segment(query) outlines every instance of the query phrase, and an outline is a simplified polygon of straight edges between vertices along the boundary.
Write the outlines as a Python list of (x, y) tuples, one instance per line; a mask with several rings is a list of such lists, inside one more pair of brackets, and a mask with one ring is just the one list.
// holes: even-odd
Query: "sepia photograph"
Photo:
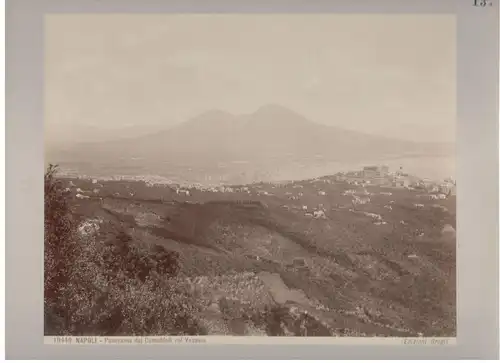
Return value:
[(457, 74), (456, 17), (443, 14), (49, 14), (44, 19), (44, 336), (158, 337), (173, 336), (316, 337), (457, 337), (457, 224), (456, 177)]

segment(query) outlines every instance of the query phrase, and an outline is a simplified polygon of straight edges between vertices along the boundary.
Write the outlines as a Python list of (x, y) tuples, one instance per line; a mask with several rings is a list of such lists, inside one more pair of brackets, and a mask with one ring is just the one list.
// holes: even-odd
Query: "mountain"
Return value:
[(149, 165), (148, 170), (150, 174), (161, 174), (159, 163), (168, 163), (200, 168), (207, 168), (222, 164), (243, 163), (248, 166), (265, 164), (283, 167), (291, 163), (308, 164), (322, 162), (337, 162), (350, 163), (378, 159), (382, 160), (408, 156), (431, 156), (450, 155), (452, 149), (451, 145), (418, 143), (371, 135), (316, 123), (293, 111), (282, 106), (270, 104), (262, 107), (253, 113), (244, 115), (236, 115), (220, 110), (211, 110), (172, 128), (158, 132), (104, 142), (82, 143), (50, 155), (56, 161), (87, 163), (116, 163), (120, 159), (120, 165), (127, 167), (130, 160), (142, 160)]

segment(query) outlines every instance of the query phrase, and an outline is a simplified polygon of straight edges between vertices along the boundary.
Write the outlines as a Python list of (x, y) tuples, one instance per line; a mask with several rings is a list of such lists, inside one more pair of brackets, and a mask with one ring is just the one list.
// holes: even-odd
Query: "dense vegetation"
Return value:
[[(201, 329), (192, 318), (195, 309), (185, 290), (175, 284), (171, 278), (175, 276), (179, 270), (177, 254), (157, 246), (151, 247), (133, 242), (125, 230), (116, 230), (105, 240), (97, 240), (90, 223), (86, 226), (74, 218), (68, 196), (62, 184), (56, 177), (57, 167), (50, 165), (45, 175), (45, 234), (44, 273), (45, 335), (56, 335), (194, 335), (202, 333)], [(107, 228), (119, 228), (114, 225)]]

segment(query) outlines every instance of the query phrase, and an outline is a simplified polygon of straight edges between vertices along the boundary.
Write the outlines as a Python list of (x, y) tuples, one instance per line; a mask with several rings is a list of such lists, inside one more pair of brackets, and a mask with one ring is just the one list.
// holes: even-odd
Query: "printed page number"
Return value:
[(493, 4), (493, 2), (492, 1), (484, 0), (474, 0), (473, 2), (473, 6), (480, 7), (492, 6)]

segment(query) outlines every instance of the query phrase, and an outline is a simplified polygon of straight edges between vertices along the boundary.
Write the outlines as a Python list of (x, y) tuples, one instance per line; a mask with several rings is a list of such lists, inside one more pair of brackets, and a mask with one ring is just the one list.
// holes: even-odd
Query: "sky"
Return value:
[(455, 19), (452, 15), (364, 15), (330, 14), (292, 15), (280, 14), (180, 15), (166, 14), (80, 15), (59, 14), (45, 16), (45, 123), (48, 142), (71, 137), (78, 139), (78, 130), (85, 127), (117, 129), (150, 127), (167, 128), (213, 108), (235, 113), (250, 113), (268, 103), (284, 105), (318, 123), (416, 141), (454, 141), (456, 118), (456, 64)]

